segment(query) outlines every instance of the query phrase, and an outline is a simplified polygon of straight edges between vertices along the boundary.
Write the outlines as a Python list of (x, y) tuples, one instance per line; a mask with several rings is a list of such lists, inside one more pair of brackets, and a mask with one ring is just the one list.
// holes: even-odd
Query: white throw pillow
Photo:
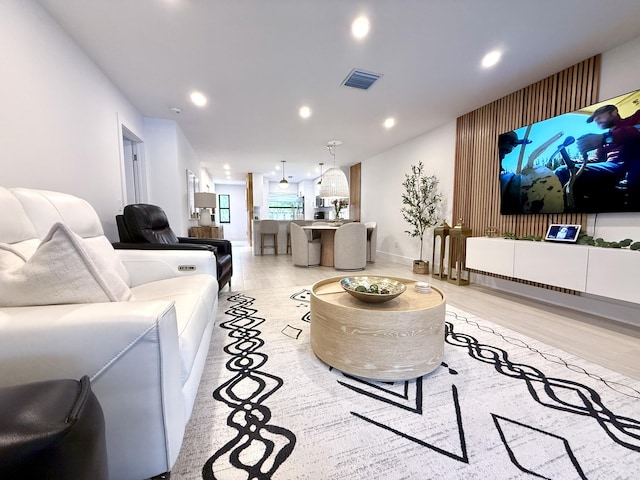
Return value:
[(17, 268), (26, 262), (26, 258), (23, 254), (19, 252), (9, 244), (0, 243), (0, 270), (4, 270), (8, 269)]
[(132, 297), (130, 289), (113, 267), (110, 261), (98, 255), (92, 249), (83, 247), (83, 240), (62, 223), (55, 223), (32, 256), (25, 261), (23, 256), (21, 265), (0, 271), (0, 306), (7, 307), (60, 304), (89, 303), (130, 300)]
[(22, 265), (33, 255), (40, 243), (40, 239), (31, 239), (11, 244), (4, 243), (0, 243), (0, 270), (16, 268)]
[(92, 258), (99, 257), (109, 264), (109, 268), (115, 270), (127, 285), (130, 285), (130, 277), (128, 271), (116, 253), (112, 245), (104, 235), (102, 235), (95, 237), (82, 237), (82, 244), (85, 249), (88, 250)]

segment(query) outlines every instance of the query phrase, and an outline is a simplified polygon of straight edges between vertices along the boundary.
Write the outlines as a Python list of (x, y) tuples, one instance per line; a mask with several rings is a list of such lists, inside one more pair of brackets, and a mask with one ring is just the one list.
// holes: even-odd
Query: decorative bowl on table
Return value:
[(400, 295), (406, 290), (406, 286), (401, 282), (387, 277), (367, 276), (361, 276), (359, 277), (345, 277), (340, 282), (341, 287), (348, 293), (359, 300), (369, 303), (380, 303), (388, 301)]

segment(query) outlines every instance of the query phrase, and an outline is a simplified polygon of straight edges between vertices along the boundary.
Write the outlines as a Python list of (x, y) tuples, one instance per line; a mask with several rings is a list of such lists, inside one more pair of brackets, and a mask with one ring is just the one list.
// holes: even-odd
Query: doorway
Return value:
[(136, 203), (146, 203), (147, 199), (146, 178), (146, 172), (142, 150), (142, 141), (123, 125), (122, 130), (123, 159), (124, 169), (125, 193), (124, 205)]

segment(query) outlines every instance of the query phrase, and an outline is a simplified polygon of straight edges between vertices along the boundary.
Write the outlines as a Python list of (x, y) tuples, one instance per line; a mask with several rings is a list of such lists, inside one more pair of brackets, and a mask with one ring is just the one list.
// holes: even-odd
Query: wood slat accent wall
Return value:
[(358, 163), (350, 166), (349, 188), (350, 186), (349, 215), (350, 219), (357, 221), (360, 221), (361, 213), (361, 163)]
[[(458, 118), (456, 136), (455, 173), (452, 227), (461, 217), (467, 227), (472, 228), (472, 236), (483, 236), (487, 228), (495, 227), (499, 233), (512, 232), (519, 236), (532, 235), (544, 236), (549, 223), (565, 223), (586, 225), (587, 214), (546, 214), (500, 215), (499, 161), (497, 143), (499, 134), (565, 113), (577, 110), (597, 102), (600, 71), (600, 55), (597, 55)], [(570, 290), (547, 286), (521, 280), (514, 280), (519, 282), (551, 289), (567, 293), (577, 293)]]
[(544, 235), (549, 223), (574, 223), (586, 226), (586, 214), (546, 214), (500, 215), (500, 204), (499, 165), (497, 144), (498, 134), (597, 103), (601, 56), (597, 55), (573, 66), (484, 106), (457, 119), (454, 196), (453, 201), (453, 226), (462, 218), (467, 227), (471, 228), (474, 236), (483, 236), (488, 226), (496, 227), (499, 233), (512, 232), (519, 236), (528, 235)]
[(253, 234), (252, 229), (253, 211), (254, 207), (253, 202), (254, 193), (253, 180), (253, 173), (251, 172), (247, 174), (246, 189), (247, 220), (247, 230), (249, 238), (249, 245), (252, 246)]

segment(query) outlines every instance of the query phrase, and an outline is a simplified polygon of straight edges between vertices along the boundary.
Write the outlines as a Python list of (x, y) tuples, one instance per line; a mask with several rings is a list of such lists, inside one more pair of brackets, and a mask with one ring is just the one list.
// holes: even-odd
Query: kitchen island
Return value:
[[(287, 228), (291, 220), (277, 220), (279, 228), (278, 229), (278, 251), (280, 255), (287, 254)], [(261, 229), (260, 231), (261, 220), (253, 220), (253, 229), (252, 227), (253, 235), (253, 255), (260, 255), (260, 243), (261, 239), (260, 237)], [(265, 238), (265, 244), (269, 247), (264, 250), (264, 255), (272, 255), (275, 253), (273, 247), (273, 239), (270, 237)], [(304, 225), (310, 225), (315, 221), (311, 220), (295, 220)]]

